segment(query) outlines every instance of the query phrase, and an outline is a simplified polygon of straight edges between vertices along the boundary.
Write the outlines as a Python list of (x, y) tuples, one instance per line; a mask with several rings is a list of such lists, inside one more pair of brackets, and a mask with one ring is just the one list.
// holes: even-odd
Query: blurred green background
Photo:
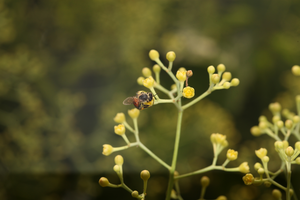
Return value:
[[(180, 67), (193, 70), (194, 75), (189, 82), (198, 96), (208, 88), (207, 66), (223, 63), (231, 73), (242, 81), (238, 87), (215, 92), (184, 114), (178, 169), (182, 173), (202, 168), (210, 164), (213, 155), (209, 137), (212, 132), (226, 134), (229, 144), (228, 148), (239, 150), (239, 159), (228, 165), (234, 167), (247, 160), (252, 170), (257, 159), (253, 151), (263, 146), (272, 152), (273, 142), (265, 136), (254, 138), (249, 131), (262, 113), (269, 115), (268, 104), (277, 100), (285, 107), (294, 109), (294, 95), (300, 93), (300, 81), (291, 76), (290, 67), (300, 63), (300, 2), (295, 0), (270, 2), (265, 0), (239, 1), (232, 0), (186, 1), (139, 1), (135, 0), (123, 1), (95, 0), (86, 1), (14, 0), (0, 0), (0, 199), (41, 199), (45, 200), (64, 199), (131, 199), (130, 195), (121, 189), (101, 188), (97, 180), (103, 175), (113, 182), (119, 181), (112, 170), (114, 156), (120, 153), (124, 158), (125, 183), (141, 191), (142, 185), (139, 174), (142, 169), (150, 170), (152, 177), (149, 182), (148, 199), (164, 199), (164, 193), (167, 186), (167, 171), (155, 161), (138, 148), (132, 148), (107, 157), (102, 155), (102, 145), (123, 146), (125, 142), (113, 132), (114, 118), (117, 112), (126, 112), (133, 107), (122, 106), (122, 101), (143, 88), (136, 83), (143, 67), (152, 67), (154, 63), (148, 57), (148, 52), (153, 48), (160, 52), (162, 61), (166, 64), (165, 54), (169, 51), (175, 51), (177, 55), (173, 69), (174, 73)], [(162, 104), (142, 111), (139, 120), (141, 139), (152, 151), (167, 162), (171, 162), (176, 122), (176, 107)], [(215, 198), (220, 195), (227, 195), (229, 199), (269, 199), (272, 188), (243, 186), (241, 173), (212, 172), (207, 174), (212, 180), (206, 198)], [(187, 199), (198, 199), (200, 192), (200, 176), (180, 180), (183, 196)], [(170, 78), (162, 72), (162, 85), (169, 89), (172, 83)], [(278, 156), (271, 157), (271, 170), (277, 170)], [(299, 177), (299, 167), (292, 173)], [(296, 191), (300, 191), (299, 183), (295, 183)], [(277, 180), (285, 185), (283, 177)]]

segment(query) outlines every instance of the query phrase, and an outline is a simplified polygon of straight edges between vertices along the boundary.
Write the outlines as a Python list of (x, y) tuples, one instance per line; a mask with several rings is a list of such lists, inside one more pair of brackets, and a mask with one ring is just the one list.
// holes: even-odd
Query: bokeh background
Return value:
[[(300, 93), (300, 80), (293, 77), (289, 71), (292, 66), (300, 63), (300, 2), (296, 0), (286, 1), (246, 0), (172, 1), (139, 1), (135, 0), (121, 1), (100, 0), (80, 1), (67, 0), (63, 1), (37, 0), (14, 1), (0, 0), (0, 199), (39, 199), (46, 200), (65, 199), (133, 199), (123, 189), (101, 188), (98, 184), (99, 177), (106, 176), (112, 182), (118, 182), (117, 176), (113, 172), (114, 156), (120, 153), (124, 158), (125, 182), (133, 189), (142, 190), (142, 182), (139, 177), (140, 170), (147, 169), (151, 172), (147, 199), (163, 199), (167, 185), (167, 171), (140, 149), (132, 148), (107, 157), (102, 154), (102, 145), (123, 146), (125, 142), (113, 132), (114, 118), (117, 112), (126, 112), (133, 107), (121, 105), (125, 98), (144, 88), (136, 83), (143, 67), (152, 67), (154, 63), (147, 57), (151, 48), (159, 51), (163, 62), (167, 64), (165, 54), (169, 51), (175, 51), (177, 55), (173, 68), (174, 73), (180, 67), (193, 70), (194, 75), (189, 82), (198, 96), (208, 88), (207, 66), (223, 63), (231, 73), (242, 81), (238, 87), (215, 92), (184, 114), (178, 169), (181, 174), (210, 165), (213, 155), (209, 137), (212, 132), (226, 134), (229, 144), (228, 148), (239, 150), (239, 159), (228, 165), (234, 167), (247, 160), (253, 173), (253, 163), (258, 161), (253, 151), (262, 147), (268, 148), (271, 159), (270, 168), (275, 171), (279, 167), (278, 156), (272, 154), (273, 142), (266, 135), (256, 138), (250, 134), (250, 128), (258, 123), (258, 117), (262, 114), (271, 117), (268, 107), (269, 103), (278, 101), (286, 108), (295, 109), (294, 96)], [(176, 122), (176, 108), (172, 105), (159, 105), (141, 112), (139, 120), (141, 139), (147, 147), (167, 162), (171, 162)], [(271, 199), (270, 195), (273, 188), (248, 186), (243, 185), (241, 173), (209, 172), (211, 183), (206, 196), (208, 200), (224, 194), (230, 199)], [(198, 199), (200, 194), (200, 175), (180, 180), (184, 199)], [(300, 186), (295, 177), (300, 176), (299, 167), (292, 170), (295, 190), (299, 197)], [(173, 81), (162, 72), (162, 84), (169, 89)], [(285, 185), (283, 175), (276, 180)], [(225, 150), (220, 159), (220, 165), (224, 158)]]

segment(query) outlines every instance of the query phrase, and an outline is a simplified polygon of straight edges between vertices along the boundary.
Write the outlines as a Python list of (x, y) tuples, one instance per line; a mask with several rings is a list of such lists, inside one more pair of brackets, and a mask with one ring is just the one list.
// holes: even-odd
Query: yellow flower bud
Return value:
[(259, 124), (259, 128), (262, 130), (263, 130), (267, 128), (268, 128), (268, 126), (267, 122), (263, 121), (262, 120)]
[(140, 175), (141, 179), (145, 181), (147, 181), (150, 177), (150, 172), (147, 170), (143, 170)]
[(214, 133), (211, 135), (211, 139), (212, 143), (217, 143), (222, 144), (225, 140), (226, 142), (226, 136), (218, 133)]
[(210, 184), (210, 180), (207, 176), (203, 176), (201, 179), (201, 183), (202, 187), (206, 187)]
[(213, 74), (215, 71), (215, 67), (211, 65), (211, 66), (208, 67), (207, 70), (209, 74)]
[(108, 144), (104, 144), (103, 146), (103, 150), (102, 154), (107, 156), (111, 154), (113, 151), (113, 147), (112, 146)]
[(156, 61), (158, 58), (159, 60), (159, 55), (158, 51), (154, 50), (150, 50), (149, 55), (149, 56), (151, 60)]
[(231, 73), (229, 72), (225, 72), (224, 74), (223, 72), (222, 79), (223, 79), (227, 81), (230, 81), (232, 77)]
[(283, 121), (279, 120), (281, 121), (277, 121), (276, 124), (279, 129), (281, 129), (282, 128), (284, 124)]
[(188, 78), (192, 76), (193, 76), (193, 74), (192, 70), (188, 70), (186, 73), (186, 75)]
[(296, 124), (300, 121), (300, 117), (297, 115), (295, 115), (292, 120), (294, 120), (292, 121)]
[(161, 67), (157, 64), (156, 63), (153, 67), (153, 71), (156, 73), (159, 73), (161, 71)]
[(228, 160), (232, 161), (236, 160), (238, 156), (238, 152), (231, 149), (230, 148), (227, 152), (227, 156), (226, 154)]
[(256, 156), (261, 159), (265, 156), (267, 155), (267, 149), (263, 148), (259, 148), (261, 149), (255, 151)]
[(116, 113), (118, 114), (114, 117), (114, 121), (117, 123), (124, 123), (122, 122), (126, 121), (124, 113)]
[(218, 72), (222, 73), (223, 72), (227, 69), (226, 68), (224, 64), (219, 64), (217, 67)]
[(213, 83), (215, 84), (219, 83), (220, 79), (220, 76), (217, 74), (213, 74), (211, 77), (212, 84)]
[(253, 136), (257, 136), (261, 135), (261, 132), (259, 127), (257, 126), (253, 126), (250, 130), (250, 131)]
[(296, 164), (300, 165), (300, 157), (297, 157), (296, 161), (295, 159), (296, 163)]
[(148, 88), (152, 88), (154, 84), (154, 80), (152, 76), (151, 76), (147, 78), (146, 78), (143, 83), (144, 86)]
[(289, 157), (293, 156), (294, 152), (294, 149), (290, 146), (285, 149), (285, 154)]
[(269, 109), (271, 112), (275, 112), (276, 113), (281, 111), (281, 105), (277, 102), (269, 104)]
[(277, 115), (273, 116), (272, 120), (275, 125), (280, 119), (281, 118)]
[(186, 98), (190, 98), (194, 97), (195, 93), (195, 92), (194, 88), (193, 88), (189, 86), (188, 86), (184, 88), (183, 89), (182, 95)]
[(291, 119), (290, 121), (289, 119), (285, 121), (285, 126), (287, 129), (291, 129), (293, 127), (293, 123)]
[(264, 163), (268, 163), (269, 161), (269, 157), (268, 156), (264, 156), (262, 159), (262, 160)]
[(140, 112), (137, 108), (132, 108), (134, 109), (128, 110), (128, 112), (129, 116), (133, 119), (137, 118), (139, 116)]
[(272, 195), (275, 199), (279, 200), (282, 199), (282, 193), (279, 191), (281, 190), (275, 189), (272, 191)]
[(263, 175), (265, 172), (264, 168), (260, 168), (257, 170), (258, 174)]
[(105, 187), (109, 186), (110, 184), (110, 183), (106, 177), (101, 177), (99, 180), (99, 182), (100, 186)]
[(284, 147), (284, 143), (280, 141), (276, 141), (274, 144), (275, 148), (278, 149), (283, 149)]
[(142, 70), (142, 74), (146, 77), (148, 77), (152, 75), (152, 73), (150, 69), (146, 67), (145, 66)]
[(239, 169), (240, 172), (244, 173), (248, 173), (250, 168), (249, 169), (248, 162), (242, 162), (244, 163), (240, 164)]
[(117, 173), (119, 173), (121, 170), (120, 166), (118, 165), (114, 165), (113, 170)]
[(177, 79), (181, 82), (184, 82), (186, 79), (186, 71), (182, 71), (178, 70), (176, 74)]
[(172, 84), (171, 86), (171, 90), (173, 90), (177, 88), (176, 84)]
[(259, 162), (255, 163), (254, 168), (256, 171), (260, 168), (262, 168), (262, 167), (261, 163), (257, 163)]
[(125, 128), (124, 124), (119, 124), (118, 126), (114, 126), (114, 132), (119, 135), (121, 135), (125, 134)]
[(229, 82), (225, 82), (223, 85), (224, 89), (229, 89), (231, 85)]
[(297, 76), (300, 76), (300, 67), (298, 65), (294, 65), (292, 68), (292, 73)]
[(254, 178), (252, 174), (249, 173), (247, 174), (242, 178), (245, 184), (246, 185), (250, 185), (254, 182)]
[(267, 122), (268, 121), (266, 117), (267, 116), (261, 115), (258, 120), (260, 121), (258, 122)]
[(145, 78), (143, 77), (139, 77), (137, 80), (137, 82), (139, 85), (143, 85)]
[(296, 148), (299, 152), (300, 150), (300, 141), (299, 141), (295, 143), (295, 150)]
[(131, 194), (133, 198), (138, 198), (139, 196), (138, 190), (137, 192), (136, 190), (131, 193)]
[(166, 57), (169, 62), (173, 62), (175, 60), (176, 56), (175, 52), (171, 51), (167, 53), (166, 56)]
[(123, 157), (121, 155), (117, 155), (115, 158), (115, 164), (118, 165), (123, 165), (124, 161)]
[(233, 78), (235, 79), (232, 79), (230, 83), (232, 87), (233, 86), (238, 86), (240, 84), (240, 80), (237, 78)]

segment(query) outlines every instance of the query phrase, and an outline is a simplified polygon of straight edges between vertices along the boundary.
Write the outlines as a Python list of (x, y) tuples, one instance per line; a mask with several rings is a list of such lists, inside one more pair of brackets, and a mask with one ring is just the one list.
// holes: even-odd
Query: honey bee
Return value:
[(151, 107), (154, 103), (154, 98), (152, 93), (151, 92), (139, 91), (136, 94), (136, 96), (126, 98), (123, 102), (124, 105), (129, 105), (133, 104), (137, 109), (142, 110), (146, 108)]

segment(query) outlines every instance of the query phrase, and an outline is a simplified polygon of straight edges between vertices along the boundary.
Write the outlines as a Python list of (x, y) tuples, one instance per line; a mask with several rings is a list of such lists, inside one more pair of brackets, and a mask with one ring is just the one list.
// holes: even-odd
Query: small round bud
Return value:
[(173, 90), (177, 88), (176, 84), (172, 84), (171, 86), (171, 90)]
[(114, 131), (117, 135), (121, 135), (125, 134), (125, 128), (124, 124), (119, 124), (118, 126), (114, 126)]
[(99, 182), (100, 186), (105, 187), (109, 186), (110, 184), (110, 183), (106, 177), (101, 177), (99, 180)]
[(185, 72), (187, 71), (186, 68), (182, 67), (181, 66), (178, 70), (178, 71)]
[(228, 82), (225, 82), (223, 85), (224, 89), (229, 89), (231, 86), (232, 85)]
[(222, 195), (220, 196), (215, 200), (227, 200), (227, 197)]
[(296, 164), (300, 165), (300, 157), (297, 157), (296, 161), (295, 159), (296, 163)]
[(186, 79), (186, 71), (182, 71), (178, 70), (176, 74), (177, 79), (181, 82), (184, 82)]
[(114, 121), (117, 123), (124, 123), (122, 122), (126, 121), (124, 113), (116, 113), (118, 114), (114, 117)]
[(156, 63), (153, 67), (153, 71), (156, 73), (159, 73), (161, 71), (161, 67), (157, 64)]
[(232, 77), (231, 73), (229, 72), (225, 72), (224, 74), (223, 72), (222, 79), (223, 79), (227, 81), (230, 81)]
[(232, 79), (230, 83), (232, 87), (233, 86), (238, 86), (240, 84), (240, 80), (237, 78), (233, 78), (235, 79)]
[(283, 148), (285, 149), (289, 146), (289, 142), (285, 140), (281, 142), (283, 142)]
[(227, 152), (227, 156), (226, 154), (228, 160), (232, 161), (236, 160), (238, 156), (238, 152), (231, 149), (230, 148)]
[(281, 121), (277, 121), (276, 124), (279, 129), (281, 129), (284, 125), (283, 121), (279, 120)]
[(103, 146), (103, 150), (102, 154), (107, 156), (111, 154), (113, 151), (113, 147), (112, 146), (108, 144), (104, 144)]
[(201, 183), (202, 187), (206, 187), (210, 184), (210, 180), (207, 176), (203, 176), (201, 179)]
[(188, 78), (192, 76), (193, 76), (193, 74), (192, 70), (188, 70), (186, 73), (186, 75)]
[(131, 194), (133, 198), (138, 198), (139, 196), (138, 190), (137, 192), (136, 190), (131, 193)]
[(169, 62), (173, 62), (175, 60), (176, 56), (175, 52), (171, 51), (167, 53), (166, 56), (166, 57)]
[(150, 59), (154, 61), (158, 59), (159, 59), (159, 55), (158, 51), (154, 50), (150, 50), (149, 55)]
[(213, 74), (215, 71), (215, 67), (211, 65), (211, 66), (208, 67), (207, 70), (209, 74)]
[(150, 172), (147, 170), (143, 170), (140, 175), (141, 179), (145, 181), (147, 181), (150, 177)]
[(265, 172), (264, 168), (260, 168), (257, 170), (258, 174), (263, 175)]
[(195, 92), (194, 88), (193, 88), (189, 86), (188, 86), (184, 88), (183, 87), (182, 95), (186, 98), (190, 98), (194, 97), (195, 93)]
[(219, 64), (217, 67), (218, 72), (221, 73), (225, 71), (226, 69), (225, 65), (223, 64)]
[(145, 66), (142, 70), (142, 74), (146, 77), (148, 77), (152, 75), (152, 73), (150, 69), (146, 67)]
[(293, 120), (293, 121), (295, 124), (299, 122), (300, 121), (300, 117), (297, 115), (295, 115), (292, 120)]
[(145, 78), (143, 77), (139, 77), (137, 80), (137, 82), (139, 85), (143, 85)]
[(295, 99), (296, 99), (296, 103), (300, 103), (300, 95), (297, 95)]
[(244, 173), (248, 173), (250, 168), (249, 169), (248, 162), (242, 162), (244, 163), (240, 164), (239, 169), (240, 172)]
[(300, 141), (299, 141), (295, 143), (295, 150), (296, 148), (299, 152), (300, 150)]
[(294, 149), (290, 146), (285, 149), (285, 154), (289, 157), (293, 156), (294, 152)]
[(259, 128), (263, 130), (267, 128), (268, 128), (268, 124), (264, 121), (261, 121), (259, 124)]
[(255, 151), (256, 156), (261, 159), (265, 156), (267, 155), (267, 149), (263, 148), (259, 148), (261, 149)]
[(118, 165), (123, 165), (124, 161), (123, 157), (121, 155), (117, 155), (114, 160), (115, 160), (115, 164)]
[(262, 115), (261, 115), (258, 120), (260, 121), (258, 122), (267, 122), (267, 120), (266, 116)]
[(269, 181), (265, 181), (264, 184), (266, 187), (269, 187), (273, 184)]
[(269, 161), (269, 157), (268, 156), (264, 156), (262, 159), (262, 160), (264, 163), (268, 163)]
[(287, 129), (291, 129), (293, 127), (293, 123), (291, 119), (290, 121), (289, 119), (285, 121), (285, 126)]
[(252, 174), (250, 173), (248, 173), (242, 178), (245, 184), (246, 185), (250, 185), (254, 182), (254, 178)]
[(271, 112), (275, 112), (276, 113), (281, 111), (281, 105), (277, 102), (269, 104), (269, 109)]
[(257, 136), (261, 135), (261, 132), (259, 127), (257, 126), (253, 126), (250, 130), (250, 131), (253, 136)]
[(297, 76), (300, 76), (300, 67), (298, 65), (294, 65), (292, 68), (292, 73)]
[(212, 84), (213, 83), (215, 84), (219, 83), (220, 79), (220, 76), (217, 74), (213, 74), (211, 77)]
[(272, 191), (272, 195), (275, 199), (280, 200), (281, 200), (282, 196), (282, 193), (279, 191), (281, 190), (275, 189)]
[(143, 81), (143, 85), (148, 88), (152, 88), (154, 84), (154, 80), (152, 76), (150, 76)]
[(280, 119), (281, 118), (277, 115), (273, 116), (272, 120), (275, 125), (277, 121), (278, 122)]
[(134, 109), (128, 110), (128, 112), (129, 116), (133, 119), (137, 118), (139, 116), (140, 112), (137, 108), (132, 108)]
[(274, 144), (275, 148), (278, 149), (283, 149), (284, 147), (284, 143), (280, 141), (276, 141)]
[(255, 163), (254, 167), (256, 171), (261, 168), (262, 168), (262, 167), (261, 163), (257, 163), (259, 162)]
[(121, 168), (120, 167), (119, 165), (114, 165), (113, 170), (117, 173), (119, 173)]

